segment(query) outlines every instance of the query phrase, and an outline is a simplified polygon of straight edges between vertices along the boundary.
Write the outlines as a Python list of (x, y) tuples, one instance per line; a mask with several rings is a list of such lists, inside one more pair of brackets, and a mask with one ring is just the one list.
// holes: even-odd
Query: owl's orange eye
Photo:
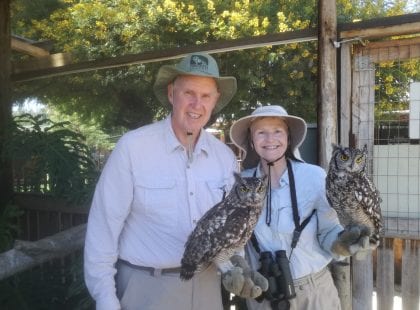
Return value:
[(240, 188), (241, 192), (247, 192), (248, 190), (249, 189), (245, 186), (241, 186)]
[(342, 155), (341, 153), (340, 158), (342, 161), (347, 161), (349, 158), (347, 155), (343, 154)]
[(363, 159), (362, 156), (360, 156), (356, 158), (356, 163), (359, 164), (361, 163)]

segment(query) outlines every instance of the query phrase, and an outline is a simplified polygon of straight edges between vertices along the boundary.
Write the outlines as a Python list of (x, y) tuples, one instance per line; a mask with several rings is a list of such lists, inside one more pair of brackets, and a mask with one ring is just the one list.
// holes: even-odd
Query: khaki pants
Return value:
[[(294, 282), (296, 297), (290, 300), (290, 310), (340, 310), (341, 308), (337, 290), (333, 282), (331, 274), (327, 268), (325, 268), (319, 272), (299, 279), (295, 279)], [(248, 310), (267, 310), (271, 309), (270, 303), (266, 301), (259, 303), (253, 300), (252, 301), (248, 300)]]
[(120, 299), (122, 310), (222, 310), (221, 287), (220, 277), (217, 273), (216, 268), (212, 266), (206, 270), (196, 275), (190, 281), (182, 281), (179, 276), (179, 273), (169, 273), (158, 275), (153, 275), (148, 271), (139, 270), (123, 264), (119, 264), (116, 279), (117, 289), (117, 293)]

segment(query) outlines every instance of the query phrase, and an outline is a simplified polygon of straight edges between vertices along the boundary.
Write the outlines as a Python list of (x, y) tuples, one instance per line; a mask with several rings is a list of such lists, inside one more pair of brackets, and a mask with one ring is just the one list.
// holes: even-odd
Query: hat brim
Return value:
[(201, 74), (197, 72), (192, 73), (183, 71), (169, 65), (164, 65), (166, 66), (162, 66), (158, 72), (155, 83), (153, 88), (155, 95), (162, 104), (170, 109), (171, 105), (168, 98), (167, 87), (178, 75), (200, 76), (214, 78), (217, 84), (220, 95), (215, 107), (212, 112), (213, 115), (219, 112), (228, 104), (235, 94), (237, 89), (237, 82), (235, 77), (228, 76), (226, 77), (217, 77), (210, 75), (205, 74)]
[(241, 151), (241, 159), (244, 167), (255, 167), (259, 161), (259, 157), (253, 149), (250, 149), (249, 129), (253, 120), (257, 118), (266, 117), (275, 117), (284, 120), (287, 124), (290, 136), (290, 149), (298, 158), (300, 157), (298, 148), (303, 142), (306, 136), (307, 130), (306, 122), (302, 118), (290, 115), (282, 115), (274, 114), (271, 112), (266, 113), (260, 113), (256, 115), (249, 115), (241, 118), (232, 125), (230, 129), (230, 139)]

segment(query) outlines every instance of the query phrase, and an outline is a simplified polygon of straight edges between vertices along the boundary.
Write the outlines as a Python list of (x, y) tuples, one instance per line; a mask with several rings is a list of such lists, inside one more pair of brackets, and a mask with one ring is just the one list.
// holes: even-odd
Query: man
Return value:
[[(154, 87), (155, 94), (161, 103), (172, 107), (172, 113), (164, 120), (130, 131), (121, 138), (107, 161), (97, 185), (89, 216), (85, 247), (85, 280), (89, 291), (95, 300), (97, 309), (175, 309), (212, 309), (222, 309), (220, 286), (220, 276), (215, 265), (197, 274), (189, 281), (181, 281), (179, 275), (180, 262), (188, 236), (201, 216), (223, 198), (223, 190), (230, 188), (233, 183), (233, 173), (237, 166), (235, 156), (229, 148), (203, 129), (212, 114), (221, 110), (232, 98), (236, 91), (236, 79), (232, 77), (220, 77), (216, 61), (210, 55), (198, 53), (187, 56), (175, 66), (164, 66), (159, 70)], [(228, 262), (219, 268), (228, 279), (224, 283), (226, 288), (244, 297), (249, 297), (250, 287), (261, 282), (258, 278), (234, 277), (229, 273), (233, 265)]]

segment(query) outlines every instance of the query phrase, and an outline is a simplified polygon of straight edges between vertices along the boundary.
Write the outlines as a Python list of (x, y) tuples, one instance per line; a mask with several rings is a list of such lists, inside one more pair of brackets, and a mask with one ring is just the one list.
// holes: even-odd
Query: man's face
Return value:
[(207, 77), (193, 76), (183, 75), (176, 78), (173, 83), (168, 85), (168, 98), (172, 106), (172, 125), (176, 135), (180, 134), (184, 135), (188, 132), (191, 132), (196, 135), (208, 121), (219, 98), (220, 94), (218, 91), (216, 82), (213, 78)]

